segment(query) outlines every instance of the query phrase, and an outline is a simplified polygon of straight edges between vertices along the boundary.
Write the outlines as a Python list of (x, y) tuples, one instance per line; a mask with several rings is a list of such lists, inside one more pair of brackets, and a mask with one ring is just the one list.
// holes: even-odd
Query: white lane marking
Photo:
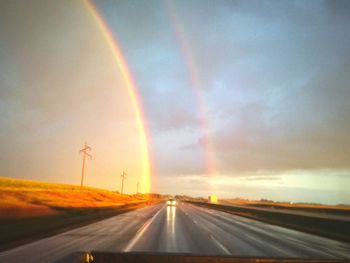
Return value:
[(163, 207), (152, 217), (138, 230), (136, 235), (134, 237), (123, 250), (124, 252), (128, 252), (131, 251), (131, 250), (139, 240), (141, 237), (146, 231), (151, 224), (155, 219), (162, 209)]
[(211, 239), (215, 242), (217, 246), (223, 250), (225, 254), (230, 255), (231, 255), (231, 252), (220, 242), (213, 236), (211, 234), (209, 235)]

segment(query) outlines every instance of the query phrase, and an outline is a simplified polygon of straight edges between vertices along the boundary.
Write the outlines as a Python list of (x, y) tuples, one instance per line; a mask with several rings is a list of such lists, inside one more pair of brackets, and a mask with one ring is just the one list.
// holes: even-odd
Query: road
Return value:
[(262, 257), (332, 258), (350, 258), (350, 244), (336, 241), (260, 222), (218, 211), (200, 207), (180, 202), (175, 208), (161, 204), (139, 209), (104, 220), (57, 235), (47, 238), (0, 253), (0, 262), (23, 263), (58, 262), (69, 262), (74, 261), (81, 251), (106, 251), (110, 252), (131, 251), (169, 252), (190, 253), (205, 255), (224, 255)]

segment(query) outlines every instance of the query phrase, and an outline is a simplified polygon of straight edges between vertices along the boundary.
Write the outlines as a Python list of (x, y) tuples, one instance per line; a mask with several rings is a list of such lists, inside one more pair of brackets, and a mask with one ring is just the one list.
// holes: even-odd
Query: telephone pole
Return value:
[(82, 190), (83, 186), (84, 175), (85, 171), (85, 161), (86, 157), (90, 157), (91, 160), (92, 158), (92, 156), (87, 152), (92, 150), (91, 147), (88, 146), (86, 142), (84, 148), (80, 150), (80, 153), (84, 154), (83, 155), (82, 167), (81, 182), (80, 190)]
[(136, 191), (137, 195), (139, 193), (139, 189), (140, 183), (138, 180), (137, 185), (137, 193)]
[(124, 182), (124, 180), (127, 180), (126, 176), (128, 175), (123, 171), (123, 173), (121, 175), (122, 182), (121, 189), (121, 194), (123, 194)]

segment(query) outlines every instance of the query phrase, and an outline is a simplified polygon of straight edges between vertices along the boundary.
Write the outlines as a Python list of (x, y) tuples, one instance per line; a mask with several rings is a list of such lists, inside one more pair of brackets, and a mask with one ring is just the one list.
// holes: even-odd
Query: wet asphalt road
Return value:
[(309, 258), (350, 258), (350, 244), (341, 242), (272, 225), (218, 211), (200, 207), (180, 202), (176, 207), (160, 204), (136, 210), (107, 219), (54, 236), (12, 249), (0, 253), (0, 262), (22, 263), (59, 262), (74, 262), (80, 252), (87, 251), (127, 252), (132, 251), (191, 253), (201, 255), (225, 255), (258, 257)]

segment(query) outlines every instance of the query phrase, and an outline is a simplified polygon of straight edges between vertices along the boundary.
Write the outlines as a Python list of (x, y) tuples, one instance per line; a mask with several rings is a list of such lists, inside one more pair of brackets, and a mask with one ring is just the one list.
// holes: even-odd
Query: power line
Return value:
[(85, 143), (84, 148), (79, 151), (79, 152), (83, 154), (82, 169), (81, 179), (81, 183), (80, 190), (82, 190), (83, 186), (84, 177), (85, 169), (85, 161), (86, 157), (90, 157), (88, 158), (92, 159), (92, 156), (87, 152), (92, 150), (90, 146), (87, 145), (87, 143)]
[(140, 183), (138, 180), (137, 185), (137, 193), (136, 191), (137, 195), (139, 193), (139, 189)]

